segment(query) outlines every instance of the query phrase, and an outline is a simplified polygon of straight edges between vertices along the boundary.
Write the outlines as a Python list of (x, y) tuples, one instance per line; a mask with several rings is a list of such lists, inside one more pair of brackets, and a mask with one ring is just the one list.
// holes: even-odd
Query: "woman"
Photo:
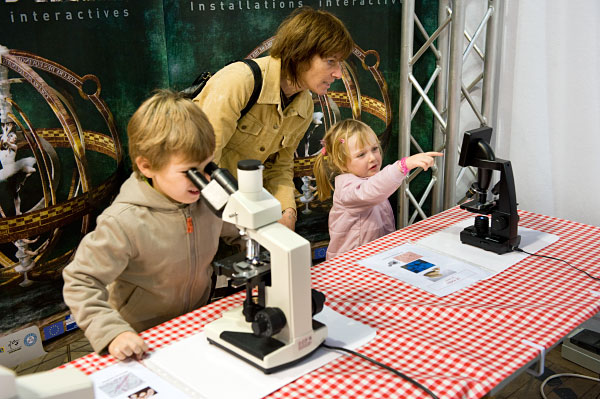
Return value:
[(269, 56), (257, 59), (263, 78), (262, 90), (256, 104), (240, 119), (241, 111), (249, 100), (254, 84), (254, 79), (251, 70), (242, 63), (233, 63), (218, 71), (194, 100), (205, 112), (214, 128), (216, 137), (216, 148), (213, 161), (237, 175), (237, 161), (245, 159), (258, 159), (265, 165), (263, 186), (280, 201), (282, 206), (282, 217), (279, 222), (294, 230), (296, 220), (293, 175), (293, 156), (299, 142), (310, 125), (314, 107), (311, 94), (324, 95), (335, 80), (341, 78), (341, 62), (350, 55), (353, 45), (352, 38), (342, 22), (329, 12), (302, 7), (286, 18), (279, 27)]

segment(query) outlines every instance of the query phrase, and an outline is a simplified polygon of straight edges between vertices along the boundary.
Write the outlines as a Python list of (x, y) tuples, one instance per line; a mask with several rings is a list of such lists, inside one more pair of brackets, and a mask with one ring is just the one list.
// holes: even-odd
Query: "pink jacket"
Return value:
[(329, 215), (329, 226), (330, 242), (327, 252), (326, 259), (330, 259), (396, 230), (394, 214), (387, 198), (401, 185), (404, 178), (398, 162), (387, 166), (375, 175), (369, 178), (362, 178), (350, 173), (339, 175), (335, 178), (335, 188), (333, 198), (333, 205)]

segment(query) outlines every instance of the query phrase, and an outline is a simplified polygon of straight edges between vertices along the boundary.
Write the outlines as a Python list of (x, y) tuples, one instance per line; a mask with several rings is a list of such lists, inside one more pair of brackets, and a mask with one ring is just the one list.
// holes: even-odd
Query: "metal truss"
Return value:
[[(465, 29), (466, 10), (469, 5), (482, 0), (439, 0), (438, 13), (438, 27), (431, 35), (426, 31), (415, 12), (415, 0), (404, 0), (402, 15), (400, 85), (399, 133), (398, 150), (399, 157), (410, 156), (411, 144), (418, 152), (425, 152), (412, 133), (412, 120), (422, 106), (428, 107), (433, 117), (433, 147), (435, 151), (444, 151), (444, 157), (436, 159), (429, 182), (419, 199), (411, 190), (410, 184), (423, 169), (416, 169), (411, 172), (400, 189), (398, 199), (398, 225), (403, 227), (413, 223), (417, 217), (426, 218), (423, 206), (431, 194), (431, 213), (434, 214), (457, 204), (456, 188), (461, 180), (474, 178), (475, 170), (462, 169), (458, 172), (459, 138), (461, 134), (461, 108), (466, 108), (472, 111), (469, 116), (480, 126), (490, 125), (492, 119), (495, 78), (495, 70), (499, 20), (502, 15), (502, 0), (486, 0), (480, 8), (485, 9), (480, 22), (472, 34)], [(435, 67), (423, 86), (413, 74), (413, 67), (429, 51), (435, 58)], [(475, 67), (481, 70), (472, 76), (468, 85), (463, 83), (463, 65), (468, 65), (471, 76)], [(425, 42), (414, 52), (415, 28)], [(477, 46), (476, 42), (485, 33), (485, 46), (484, 51)], [(413, 90), (417, 93), (418, 99), (412, 107)], [(481, 91), (481, 99), (476, 98), (472, 93)], [(409, 216), (409, 202), (415, 210)], [(429, 98), (433, 89), (434, 99)], [(466, 104), (470, 107), (461, 107)]]

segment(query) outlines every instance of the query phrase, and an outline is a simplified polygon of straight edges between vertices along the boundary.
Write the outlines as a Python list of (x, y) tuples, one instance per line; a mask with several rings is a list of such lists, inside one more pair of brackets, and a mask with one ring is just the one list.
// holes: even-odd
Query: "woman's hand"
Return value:
[(290, 230), (294, 231), (295, 229), (295, 224), (297, 219), (296, 214), (296, 210), (292, 208), (288, 208), (282, 212), (282, 217), (278, 222), (289, 228)]
[(128, 331), (120, 334), (109, 344), (108, 350), (111, 355), (119, 360), (125, 360), (126, 358), (135, 356), (139, 361), (147, 350), (148, 352), (148, 347), (144, 340), (140, 336), (133, 332)]

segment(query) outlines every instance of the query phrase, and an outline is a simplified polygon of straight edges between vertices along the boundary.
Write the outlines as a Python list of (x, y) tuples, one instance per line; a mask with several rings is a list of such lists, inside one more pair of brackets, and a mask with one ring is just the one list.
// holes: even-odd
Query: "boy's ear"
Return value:
[(151, 164), (148, 159), (142, 156), (138, 156), (135, 160), (137, 166), (140, 171), (145, 177), (150, 179), (152, 178), (154, 173), (152, 169)]

